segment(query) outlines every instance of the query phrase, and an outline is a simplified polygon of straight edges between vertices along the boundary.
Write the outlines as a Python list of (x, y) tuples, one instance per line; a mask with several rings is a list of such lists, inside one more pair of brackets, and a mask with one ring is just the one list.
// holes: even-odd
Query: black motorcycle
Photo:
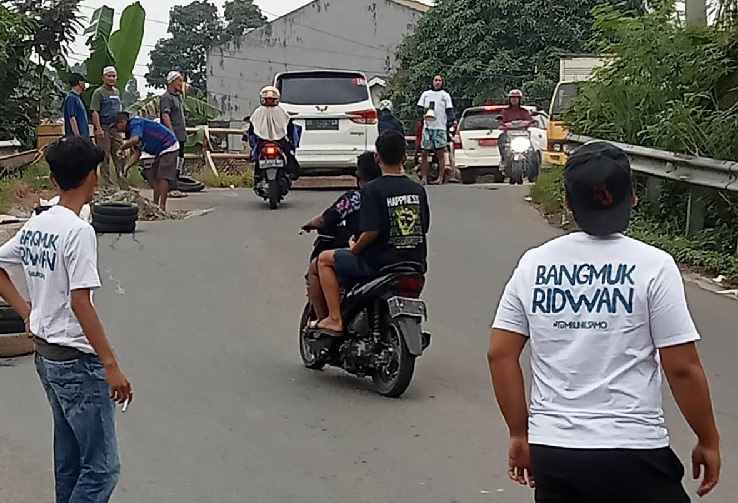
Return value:
[(262, 147), (259, 157), (255, 164), (254, 177), (254, 191), (260, 197), (269, 202), (270, 209), (277, 209), (279, 204), (289, 192), (292, 183), (287, 170), (288, 159), (287, 155), (277, 142), (265, 142)]
[(538, 157), (531, 141), (529, 127), (524, 121), (514, 121), (509, 123), (506, 132), (506, 140), (502, 147), (505, 152), (505, 157), (507, 160), (503, 168), (504, 173), (509, 177), (509, 183), (514, 185), (523, 183), (523, 178), (527, 177), (531, 183), (535, 182), (539, 173)]
[[(380, 271), (376, 278), (366, 283), (354, 285), (341, 291), (344, 333), (339, 337), (319, 335), (308, 329), (309, 322), (317, 318), (309, 299), (304, 309), (300, 322), (299, 338), (302, 361), (307, 368), (318, 370), (327, 365), (338, 367), (360, 377), (371, 376), (378, 394), (389, 397), (398, 397), (406, 391), (414, 373), (415, 361), (430, 344), (430, 334), (422, 331), (421, 324), (426, 318), (426, 306), (420, 297), (425, 281), (420, 264), (408, 263), (395, 264)], [(334, 249), (338, 246), (336, 238), (329, 235), (319, 235), (314, 244), (311, 260), (324, 250)]]

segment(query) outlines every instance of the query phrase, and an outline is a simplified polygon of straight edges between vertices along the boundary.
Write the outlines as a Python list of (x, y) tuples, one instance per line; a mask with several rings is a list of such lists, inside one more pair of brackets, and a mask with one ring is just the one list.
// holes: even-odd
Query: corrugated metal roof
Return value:
[(431, 6), (416, 0), (389, 0), (390, 2), (398, 4), (420, 12), (424, 13), (430, 10)]

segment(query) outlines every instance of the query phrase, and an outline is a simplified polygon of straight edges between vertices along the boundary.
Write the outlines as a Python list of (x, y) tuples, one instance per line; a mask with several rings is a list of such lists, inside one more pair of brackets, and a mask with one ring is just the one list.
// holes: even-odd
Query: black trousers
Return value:
[(690, 499), (683, 487), (684, 467), (674, 452), (669, 448), (646, 450), (616, 449), (572, 449), (535, 445), (531, 445), (531, 455), (532, 471), (536, 482), (535, 503), (689, 503)]

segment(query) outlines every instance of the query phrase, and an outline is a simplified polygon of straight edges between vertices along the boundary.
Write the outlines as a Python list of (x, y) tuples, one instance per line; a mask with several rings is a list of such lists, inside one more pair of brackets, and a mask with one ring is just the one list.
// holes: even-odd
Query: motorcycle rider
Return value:
[(535, 124), (533, 117), (527, 109), (522, 106), (523, 94), (521, 90), (513, 89), (508, 94), (509, 107), (502, 109), (502, 118), (499, 125), (499, 129), (503, 131), (499, 138), (499, 150), (503, 166), (507, 165), (509, 157), (509, 136), (506, 131), (510, 128), (510, 123), (518, 121), (524, 122), (526, 128)]
[(379, 135), (387, 131), (396, 131), (405, 137), (405, 129), (401, 122), (392, 112), (392, 102), (389, 100), (382, 100), (379, 104)]
[(299, 143), (301, 128), (295, 125), (285, 110), (279, 104), (281, 94), (275, 86), (265, 86), (260, 92), (260, 106), (251, 114), (249, 127), (243, 138), (248, 141), (251, 148), (251, 161), (257, 163), (264, 142), (273, 142), (278, 144), (287, 158), (287, 170), (293, 180), (299, 179), (300, 167), (295, 156), (296, 147)]
[[(373, 180), (382, 176), (382, 172), (376, 160), (373, 152), (366, 152), (357, 157), (357, 168), (355, 174), (358, 189), (350, 189), (342, 195), (320, 215), (303, 225), (302, 230), (308, 232), (315, 230), (321, 230), (335, 237), (335, 241), (340, 248), (348, 247), (351, 239), (357, 239), (360, 233), (359, 220), (359, 212), (361, 205), (361, 191), (365, 185)], [(328, 310), (318, 274), (318, 260), (316, 257), (311, 263), (306, 277), (308, 285), (308, 296), (318, 318), (322, 319), (328, 316)]]
[(344, 281), (361, 281), (371, 278), (384, 267), (401, 262), (411, 262), (419, 264), (423, 273), (427, 268), (427, 234), (430, 224), (430, 211), (424, 187), (406, 176), (403, 168), (406, 157), (404, 136), (394, 131), (390, 131), (380, 135), (375, 144), (377, 161), (382, 169), (382, 176), (363, 187), (360, 214), (360, 238), (351, 240), (348, 248), (332, 250), (321, 253), (318, 260), (319, 276), (328, 309), (328, 316), (308, 325), (310, 330), (332, 336), (340, 336), (343, 332), (339, 278)]

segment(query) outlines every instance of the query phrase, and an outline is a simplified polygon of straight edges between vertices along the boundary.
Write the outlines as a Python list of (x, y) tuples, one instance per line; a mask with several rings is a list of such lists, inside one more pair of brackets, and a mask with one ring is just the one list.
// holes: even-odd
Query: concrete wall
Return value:
[(241, 40), (213, 49), (208, 58), (208, 80), (209, 102), (222, 111), (221, 119), (241, 120), (258, 106), (258, 92), (265, 85), (271, 84), (276, 73), (291, 70), (337, 69), (363, 71), (369, 80), (375, 76), (387, 76), (395, 67), (395, 55), (405, 36), (411, 33), (423, 13), (389, 0), (317, 0), (291, 13), (277, 19), (265, 27), (248, 33)]

